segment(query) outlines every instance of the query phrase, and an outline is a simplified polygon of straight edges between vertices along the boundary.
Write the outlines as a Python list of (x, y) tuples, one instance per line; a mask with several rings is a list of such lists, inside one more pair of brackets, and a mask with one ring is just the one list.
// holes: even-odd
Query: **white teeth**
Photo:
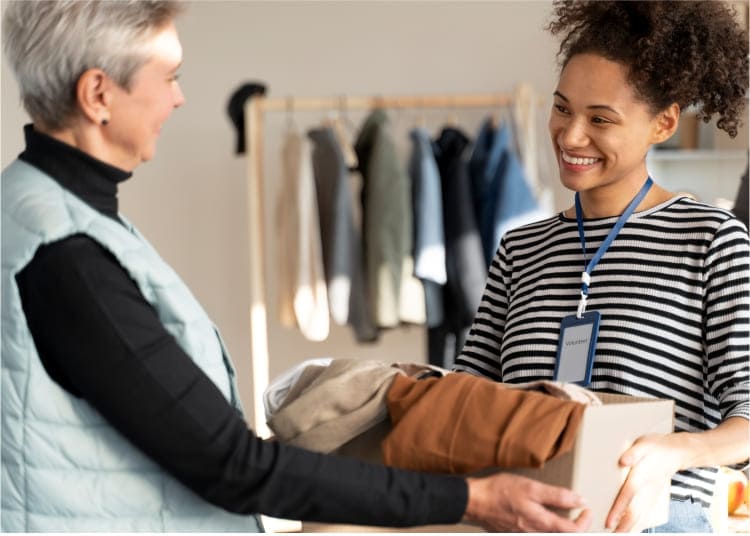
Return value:
[(598, 158), (591, 158), (573, 157), (566, 154), (565, 152), (561, 151), (562, 159), (566, 162), (576, 165), (589, 165), (593, 164), (599, 160)]

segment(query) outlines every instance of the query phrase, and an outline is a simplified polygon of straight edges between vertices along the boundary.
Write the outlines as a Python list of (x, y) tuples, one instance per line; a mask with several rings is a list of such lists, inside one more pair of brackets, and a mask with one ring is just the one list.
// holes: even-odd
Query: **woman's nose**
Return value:
[(569, 148), (584, 147), (588, 142), (588, 137), (585, 125), (582, 121), (576, 120), (571, 120), (562, 127), (557, 141), (564, 147)]
[(185, 101), (185, 98), (179, 83), (176, 83), (174, 91), (174, 108), (177, 108), (183, 105)]

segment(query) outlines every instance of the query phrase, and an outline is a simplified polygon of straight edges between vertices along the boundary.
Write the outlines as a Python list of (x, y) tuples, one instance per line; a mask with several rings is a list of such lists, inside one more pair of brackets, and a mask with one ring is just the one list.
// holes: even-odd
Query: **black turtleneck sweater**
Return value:
[[(74, 396), (85, 399), (102, 414), (127, 438), (192, 490), (214, 504), (236, 513), (259, 513), (291, 519), (400, 526), (430, 523), (451, 523), (461, 519), (467, 500), (467, 487), (462, 478), (412, 473), (320, 454), (261, 439), (248, 429), (244, 420), (164, 328), (156, 314), (122, 266), (101, 245), (85, 235), (75, 235), (39, 248), (31, 262), (17, 276), (24, 312), (40, 357), (51, 378)], [(96, 210), (118, 222), (117, 187), (131, 175), (41, 133), (25, 127), (26, 149), (19, 158), (43, 171)]]

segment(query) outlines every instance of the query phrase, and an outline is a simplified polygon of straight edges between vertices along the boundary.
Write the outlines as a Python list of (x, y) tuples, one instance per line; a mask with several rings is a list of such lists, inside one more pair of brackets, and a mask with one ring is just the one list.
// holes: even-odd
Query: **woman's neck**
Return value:
[(102, 127), (84, 120), (72, 121), (71, 126), (53, 130), (37, 122), (34, 123), (34, 130), (73, 147), (103, 162), (128, 172), (132, 172), (135, 167), (132, 163), (117, 158), (117, 154), (106, 141), (102, 134)]
[[(618, 216), (622, 214), (639, 191), (645, 181), (615, 191), (611, 189), (605, 190), (596, 189), (580, 192), (580, 200), (584, 219), (597, 219)], [(674, 194), (653, 183), (646, 196), (636, 208), (635, 213), (652, 208), (672, 198)], [(575, 207), (571, 207), (564, 212), (567, 218), (576, 219)]]

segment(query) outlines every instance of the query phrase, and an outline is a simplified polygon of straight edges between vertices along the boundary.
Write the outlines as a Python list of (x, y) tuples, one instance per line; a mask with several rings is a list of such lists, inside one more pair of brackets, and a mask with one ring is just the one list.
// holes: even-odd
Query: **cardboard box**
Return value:
[[(671, 433), (673, 429), (674, 401), (601, 393), (597, 393), (603, 405), (587, 407), (580, 425), (573, 450), (562, 456), (547, 462), (542, 469), (502, 469), (506, 471), (526, 476), (543, 482), (572, 489), (584, 497), (593, 514), (590, 532), (605, 532), (605, 520), (611, 506), (628, 472), (617, 464), (620, 456), (638, 437), (649, 434)], [(368, 461), (382, 463), (379, 445), (390, 429), (389, 422), (383, 422), (340, 448), (338, 454)], [(646, 528), (663, 524), (668, 520), (669, 506), (669, 485), (656, 502)], [(464, 525), (455, 525), (454, 532), (477, 530)], [(580, 511), (569, 511), (567, 516), (574, 519)]]
[[(627, 470), (619, 467), (618, 460), (623, 452), (639, 437), (644, 435), (672, 433), (674, 423), (674, 401), (602, 393), (596, 393), (604, 405), (589, 407), (585, 410), (573, 450), (562, 456), (548, 462), (541, 469), (513, 469), (509, 471), (544, 482), (573, 489), (584, 497), (593, 515), (590, 531), (605, 532), (605, 520), (611, 506), (627, 474)], [(669, 487), (667, 486), (654, 505), (652, 514), (644, 528), (656, 526), (667, 522), (669, 513)], [(569, 517), (576, 517), (580, 511), (570, 511)]]

